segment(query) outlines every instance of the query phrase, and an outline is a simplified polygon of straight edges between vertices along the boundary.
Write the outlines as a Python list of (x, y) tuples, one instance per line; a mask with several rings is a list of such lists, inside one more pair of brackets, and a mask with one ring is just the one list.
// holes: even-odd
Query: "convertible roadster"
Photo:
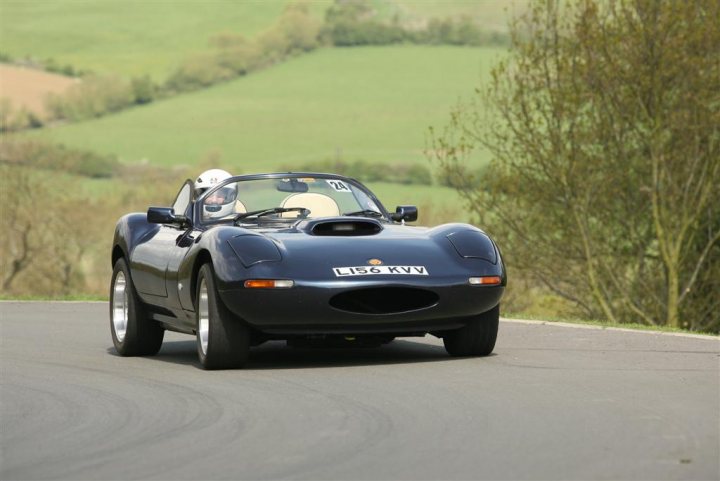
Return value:
[(116, 224), (111, 257), (113, 269), (110, 291), (110, 326), (114, 346), (121, 356), (154, 355), (160, 350), (165, 329), (195, 335), (200, 363), (205, 369), (239, 368), (246, 362), (250, 347), (269, 340), (287, 340), (288, 344), (323, 343), (365, 346), (383, 344), (401, 336), (423, 336), (429, 333), (442, 339), (450, 356), (483, 356), (492, 353), (498, 331), (499, 305), (506, 283), (506, 273), (499, 249), (486, 233), (472, 225), (455, 223), (430, 228), (407, 226), (418, 218), (416, 206), (399, 206), (390, 214), (371, 191), (355, 180), (337, 175), (313, 173), (275, 173), (229, 177), (197, 196), (191, 180), (184, 183), (171, 207), (150, 207), (147, 212), (124, 215)]

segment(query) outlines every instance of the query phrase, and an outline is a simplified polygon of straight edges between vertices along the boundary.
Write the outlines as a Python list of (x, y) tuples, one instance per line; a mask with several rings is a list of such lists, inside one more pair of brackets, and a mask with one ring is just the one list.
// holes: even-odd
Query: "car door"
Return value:
[[(185, 254), (189, 246), (187, 242), (183, 242), (189, 229), (185, 223), (160, 224), (153, 230), (135, 248), (131, 257), (131, 268), (133, 272), (133, 278), (137, 291), (144, 297), (153, 297), (153, 303), (169, 306), (167, 273), (169, 262)], [(192, 182), (188, 180), (180, 190), (173, 204), (173, 210), (176, 215), (187, 216), (190, 207), (192, 192)]]

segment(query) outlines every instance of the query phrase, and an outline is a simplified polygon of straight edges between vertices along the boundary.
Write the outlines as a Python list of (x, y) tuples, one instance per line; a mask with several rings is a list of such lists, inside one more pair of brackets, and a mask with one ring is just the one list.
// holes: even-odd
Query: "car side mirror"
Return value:
[(155, 224), (173, 224), (182, 225), (188, 222), (188, 218), (182, 215), (175, 215), (173, 208), (167, 207), (149, 207), (147, 214), (147, 222)]
[(416, 206), (408, 205), (404, 206), (396, 206), (396, 212), (391, 214), (392, 220), (397, 221), (403, 221), (412, 222), (417, 220), (418, 214), (418, 210)]

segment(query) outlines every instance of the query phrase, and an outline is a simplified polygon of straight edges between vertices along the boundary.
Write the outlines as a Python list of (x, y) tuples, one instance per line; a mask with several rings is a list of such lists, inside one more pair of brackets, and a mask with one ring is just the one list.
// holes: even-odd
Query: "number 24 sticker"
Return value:
[(340, 192), (351, 192), (349, 188), (343, 181), (337, 180), (327, 180), (327, 182), (335, 191)]

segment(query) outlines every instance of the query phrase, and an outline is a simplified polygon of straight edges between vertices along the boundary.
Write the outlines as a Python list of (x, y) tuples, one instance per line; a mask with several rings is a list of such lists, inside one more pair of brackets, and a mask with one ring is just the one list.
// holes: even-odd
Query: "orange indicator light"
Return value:
[(502, 280), (501, 276), (487, 276), (483, 277), (473, 277), (469, 278), (469, 283), (472, 285), (486, 285), (484, 286), (493, 285), (497, 285), (501, 284)]
[(258, 279), (256, 280), (247, 280), (243, 283), (245, 288), (289, 288), (294, 286), (294, 281), (290, 280), (276, 280)]

